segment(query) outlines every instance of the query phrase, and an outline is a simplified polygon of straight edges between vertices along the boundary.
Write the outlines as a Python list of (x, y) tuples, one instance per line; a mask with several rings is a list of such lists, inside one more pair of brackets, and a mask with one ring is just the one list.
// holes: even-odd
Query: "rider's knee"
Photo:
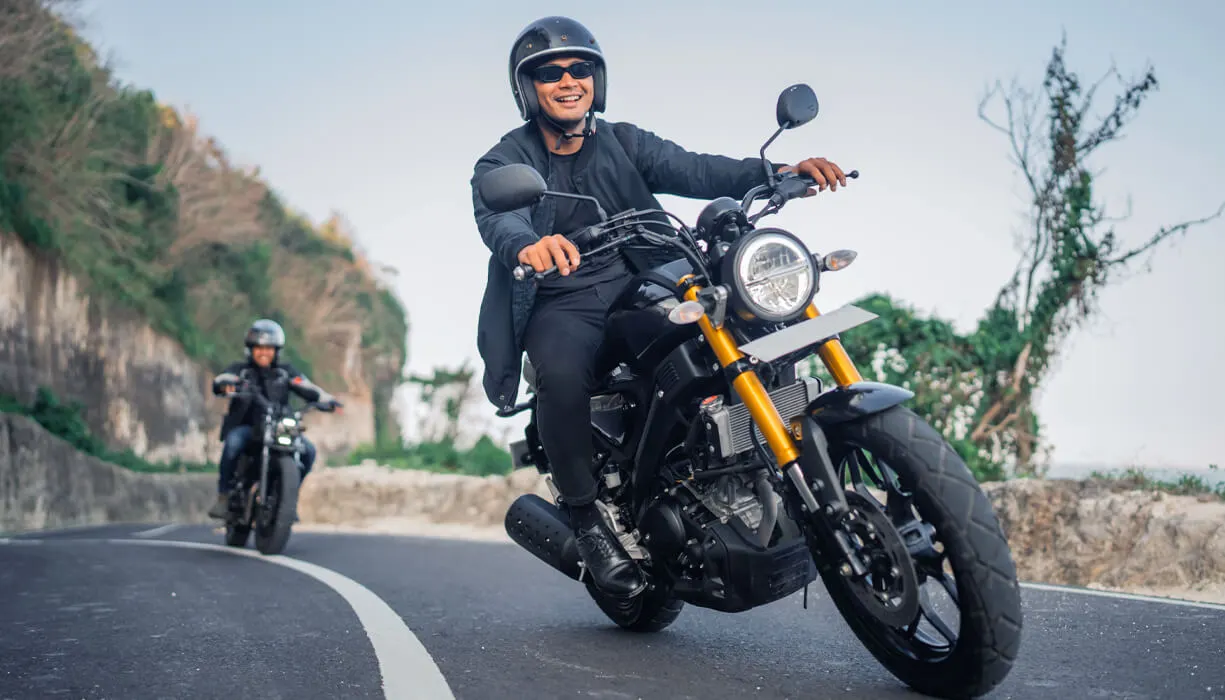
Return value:
[(317, 455), (317, 450), (311, 441), (303, 437), (303, 451), (301, 456), (301, 460), (304, 472), (310, 472)]
[(537, 391), (546, 392), (559, 398), (566, 397), (572, 397), (576, 399), (586, 396), (590, 389), (591, 362), (569, 361), (563, 360), (546, 365), (543, 369), (537, 368), (536, 379)]
[(245, 446), (247, 439), (245, 431), (233, 430), (226, 436), (223, 446), (222, 458), (224, 459), (237, 457)]

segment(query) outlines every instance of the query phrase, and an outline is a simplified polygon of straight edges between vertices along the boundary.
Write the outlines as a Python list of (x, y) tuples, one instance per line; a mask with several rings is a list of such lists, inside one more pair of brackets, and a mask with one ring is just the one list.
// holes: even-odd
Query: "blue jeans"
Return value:
[[(223, 444), (222, 454), (219, 463), (219, 472), (218, 493), (228, 492), (232, 486), (239, 458), (249, 443), (253, 435), (253, 428), (248, 425), (241, 425), (234, 428), (227, 434)], [(315, 445), (307, 438), (302, 435), (303, 451), (301, 455), (300, 479), (305, 479), (306, 475), (310, 472), (317, 455)]]

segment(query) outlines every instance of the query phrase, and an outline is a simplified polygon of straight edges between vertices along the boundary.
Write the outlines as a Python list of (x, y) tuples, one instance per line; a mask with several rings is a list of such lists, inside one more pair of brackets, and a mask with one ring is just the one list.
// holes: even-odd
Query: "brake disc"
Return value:
[(846, 577), (846, 582), (851, 592), (873, 616), (890, 627), (906, 627), (916, 619), (920, 608), (919, 585), (914, 563), (897, 529), (875, 503), (853, 491), (847, 491), (846, 497), (850, 510), (840, 526), (850, 536), (857, 552), (867, 566), (868, 574), (861, 577)]

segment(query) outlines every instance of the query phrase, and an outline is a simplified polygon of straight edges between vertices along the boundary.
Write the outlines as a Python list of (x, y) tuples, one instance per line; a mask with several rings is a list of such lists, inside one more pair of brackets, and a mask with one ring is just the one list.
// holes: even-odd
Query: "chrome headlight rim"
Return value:
[[(736, 311), (742, 318), (770, 323), (786, 322), (801, 317), (815, 295), (819, 285), (819, 269), (806, 245), (795, 235), (783, 229), (770, 227), (758, 229), (738, 240), (732, 249), (723, 258), (722, 282), (732, 290), (731, 301)], [(751, 255), (770, 242), (780, 243), (796, 253), (807, 269), (809, 280), (808, 289), (794, 309), (784, 312), (774, 312), (757, 305), (748, 293), (741, 270)]]

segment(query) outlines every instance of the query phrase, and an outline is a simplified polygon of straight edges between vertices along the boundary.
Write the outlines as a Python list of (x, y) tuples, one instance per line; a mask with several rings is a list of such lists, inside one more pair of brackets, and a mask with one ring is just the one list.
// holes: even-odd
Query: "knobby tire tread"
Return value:
[[(1007, 540), (991, 505), (967, 466), (939, 433), (909, 409), (899, 406), (832, 430), (833, 436), (843, 435), (851, 442), (864, 446), (891, 466), (907, 464), (916, 505), (934, 524), (957, 573), (961, 621), (958, 646), (950, 658), (935, 666), (950, 666), (941, 670), (928, 663), (910, 661), (875, 648), (852, 623), (855, 632), (875, 656), (916, 690), (944, 697), (976, 697), (992, 690), (1008, 675), (1018, 656), (1022, 626), (1019, 586), (1016, 577), (1016, 568)], [(984, 639), (982, 644), (961, 644), (968, 629)], [(963, 576), (972, 577), (973, 585), (963, 585)]]

